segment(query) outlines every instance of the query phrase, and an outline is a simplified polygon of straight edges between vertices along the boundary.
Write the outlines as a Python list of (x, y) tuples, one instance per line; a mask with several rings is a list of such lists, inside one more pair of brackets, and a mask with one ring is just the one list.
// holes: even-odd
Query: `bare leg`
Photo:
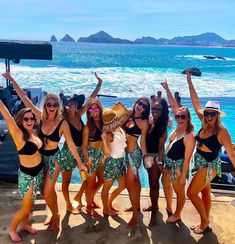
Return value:
[(173, 195), (173, 191), (172, 186), (170, 180), (170, 173), (166, 170), (163, 171), (162, 180), (163, 188), (166, 200), (166, 204), (167, 204), (166, 210), (170, 212), (173, 212), (172, 207)]
[(47, 218), (47, 219), (44, 223), (44, 225), (49, 224), (51, 224), (51, 230), (53, 230), (58, 229), (59, 225), (59, 215), (58, 208), (57, 195), (55, 189), (55, 184), (59, 174), (60, 170), (60, 169), (57, 163), (55, 169), (55, 172), (52, 179), (50, 178), (49, 171), (46, 172), (45, 180), (45, 184), (43, 192), (44, 197), (47, 204), (52, 213), (52, 217)]
[(113, 200), (126, 188), (126, 177), (125, 175), (123, 176), (122, 177), (118, 179), (118, 187), (114, 189), (109, 198), (108, 203), (109, 208), (114, 211), (118, 212), (118, 210), (113, 207), (112, 204)]
[(14, 216), (12, 220), (11, 225), (9, 229), (9, 235), (12, 241), (15, 242), (20, 242), (21, 240), (17, 232), (17, 228), (20, 223), (25, 219), (23, 218), (29, 217), (29, 214), (31, 210), (32, 205), (32, 201), (33, 187), (31, 186), (26, 194), (22, 200), (22, 205), (21, 207)]
[(138, 210), (140, 207), (140, 196), (141, 188), (138, 174), (138, 170), (137, 172), (137, 176), (135, 176), (130, 167), (129, 165), (128, 167), (126, 181), (128, 191), (133, 210), (133, 214), (131, 219), (128, 224), (128, 227), (134, 227), (137, 225), (138, 219)]
[[(34, 228), (31, 227), (29, 223), (29, 215), (31, 214), (28, 214), (24, 217), (22, 225), (22, 230), (24, 230), (28, 232), (33, 235), (37, 234), (38, 231)], [(31, 203), (31, 207), (32, 209), (32, 205)]]
[[(187, 194), (190, 199), (197, 210), (200, 216), (201, 221), (200, 226), (201, 229), (205, 229), (209, 224), (209, 219), (207, 215), (207, 213), (211, 203), (203, 202), (201, 198), (197, 195), (201, 192), (203, 192), (204, 189), (207, 188), (206, 193), (207, 194), (209, 194), (209, 188), (207, 187), (208, 183), (206, 183), (207, 168), (200, 168), (194, 176), (188, 189)], [(213, 168), (213, 178), (215, 175), (215, 171)], [(208, 205), (206, 206), (206, 208), (204, 204)], [(206, 199), (205, 197), (204, 200)]]
[(80, 211), (76, 208), (73, 207), (70, 201), (69, 192), (69, 185), (71, 181), (72, 172), (62, 172), (62, 191), (64, 198), (66, 202), (66, 207), (67, 211), (73, 214), (75, 214), (75, 215), (80, 213)]
[(86, 205), (83, 205), (82, 200), (82, 195), (85, 191), (87, 186), (87, 181), (83, 181), (81, 186), (78, 192), (74, 198), (74, 200), (78, 202), (80, 208), (84, 207)]
[(156, 215), (158, 208), (159, 190), (159, 180), (161, 173), (161, 172), (156, 164), (155, 164), (152, 166), (153, 167), (148, 169), (149, 182), (150, 188), (151, 207), (152, 214), (151, 212), (151, 217), (149, 225), (151, 226), (156, 225)]

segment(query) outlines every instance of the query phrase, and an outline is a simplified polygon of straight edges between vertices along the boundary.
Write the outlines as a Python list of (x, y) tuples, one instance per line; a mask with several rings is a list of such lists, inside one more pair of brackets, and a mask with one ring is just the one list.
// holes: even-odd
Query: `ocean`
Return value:
[[(233, 142), (235, 142), (235, 128), (233, 124), (235, 102), (235, 48), (195, 47), (142, 45), (75, 43), (52, 43), (53, 47), (53, 61), (21, 60), (19, 64), (11, 64), (11, 72), (13, 76), (22, 88), (31, 87), (40, 87), (45, 91), (58, 93), (62, 91), (66, 94), (83, 93), (88, 98), (97, 83), (93, 72), (97, 72), (103, 80), (103, 84), (99, 94), (117, 96), (117, 98), (100, 98), (104, 107), (108, 107), (118, 100), (131, 109), (137, 97), (144, 96), (149, 96), (156, 93), (159, 89), (163, 91), (163, 96), (166, 97), (160, 83), (166, 78), (172, 92), (178, 91), (182, 99), (182, 104), (189, 107), (196, 132), (200, 129), (200, 124), (192, 107), (185, 75), (180, 73), (187, 67), (192, 67), (199, 68), (202, 73), (202, 77), (192, 77), (194, 85), (203, 106), (209, 100), (215, 100), (220, 102), (222, 110), (226, 112), (226, 116), (222, 118), (223, 123), (229, 131)], [(148, 187), (148, 184), (145, 169), (141, 168), (140, 171), (141, 182), (143, 187)], [(222, 56), (227, 60), (210, 60), (202, 58), (206, 55)], [(72, 179), (73, 184), (79, 182), (80, 178), (76, 170)], [(0, 60), (0, 69), (5, 72), (4, 60)], [(169, 134), (175, 125), (174, 123), (169, 129)], [(1, 78), (0, 83), (5, 84), (5, 80)]]

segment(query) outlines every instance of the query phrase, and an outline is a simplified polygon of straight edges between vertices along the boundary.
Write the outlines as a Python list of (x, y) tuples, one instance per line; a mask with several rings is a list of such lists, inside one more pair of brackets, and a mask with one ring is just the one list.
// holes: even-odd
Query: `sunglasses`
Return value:
[(99, 107), (95, 107), (97, 108), (90, 108), (87, 110), (91, 113), (99, 112), (100, 111)]
[(186, 115), (175, 115), (175, 119), (180, 119), (185, 120), (186, 119)]
[(138, 103), (137, 101), (138, 106), (140, 106), (145, 110), (147, 108), (147, 104), (142, 103), (144, 102), (139, 101)]
[(59, 107), (59, 104), (58, 103), (50, 104), (52, 103), (47, 103), (46, 106), (47, 108), (51, 108), (51, 107), (55, 108)]
[(160, 108), (152, 108), (151, 111), (154, 112), (161, 112), (163, 110)]
[(35, 118), (33, 117), (24, 117), (23, 120), (24, 121), (26, 122), (31, 121), (35, 121)]
[(204, 111), (203, 113), (205, 117), (210, 117), (208, 116), (212, 117), (216, 117), (217, 113), (218, 112), (213, 111), (213, 112)]

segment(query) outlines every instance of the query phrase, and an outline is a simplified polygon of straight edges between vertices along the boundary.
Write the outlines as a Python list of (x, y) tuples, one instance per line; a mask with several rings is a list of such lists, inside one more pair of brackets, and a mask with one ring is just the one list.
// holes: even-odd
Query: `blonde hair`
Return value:
[(186, 111), (188, 118), (189, 118), (186, 130), (186, 134), (188, 134), (194, 130), (194, 126), (192, 122), (191, 115), (189, 110), (188, 107), (180, 107), (177, 111), (177, 112), (180, 111)]
[[(214, 130), (215, 134), (219, 134), (218, 133), (223, 127), (220, 114), (218, 111), (217, 116), (217, 118), (215, 124), (215, 128)], [(202, 130), (205, 132), (207, 128), (207, 123), (204, 115), (203, 114), (202, 123)]]
[(48, 117), (48, 113), (46, 107), (46, 105), (49, 99), (52, 99), (59, 105), (56, 112), (54, 120), (57, 121), (61, 120), (62, 116), (62, 105), (59, 98), (56, 94), (52, 93), (50, 93), (46, 95), (43, 102), (42, 119), (43, 122), (47, 121)]

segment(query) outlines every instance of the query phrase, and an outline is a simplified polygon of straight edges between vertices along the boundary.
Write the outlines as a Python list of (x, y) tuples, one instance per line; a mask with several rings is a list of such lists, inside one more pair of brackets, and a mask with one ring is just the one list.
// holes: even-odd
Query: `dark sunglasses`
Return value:
[(152, 108), (151, 111), (154, 112), (161, 112), (163, 110), (160, 108)]
[(48, 103), (47, 102), (46, 107), (51, 108), (51, 107), (55, 108), (59, 107), (59, 104), (58, 103), (50, 104), (52, 103)]
[(215, 117), (217, 114), (218, 113), (214, 111), (212, 112), (204, 111), (203, 113), (205, 117), (210, 117), (208, 116), (212, 117)]
[(186, 119), (186, 115), (175, 115), (175, 119), (180, 119), (185, 120)]
[(140, 101), (136, 103), (139, 105), (137, 106), (141, 106), (144, 110), (147, 108), (147, 105)]
[(35, 121), (35, 118), (33, 117), (24, 117), (23, 120), (24, 121), (26, 122), (31, 121)]
[(99, 107), (95, 107), (97, 108), (90, 108), (87, 110), (91, 113), (98, 112), (100, 111)]

